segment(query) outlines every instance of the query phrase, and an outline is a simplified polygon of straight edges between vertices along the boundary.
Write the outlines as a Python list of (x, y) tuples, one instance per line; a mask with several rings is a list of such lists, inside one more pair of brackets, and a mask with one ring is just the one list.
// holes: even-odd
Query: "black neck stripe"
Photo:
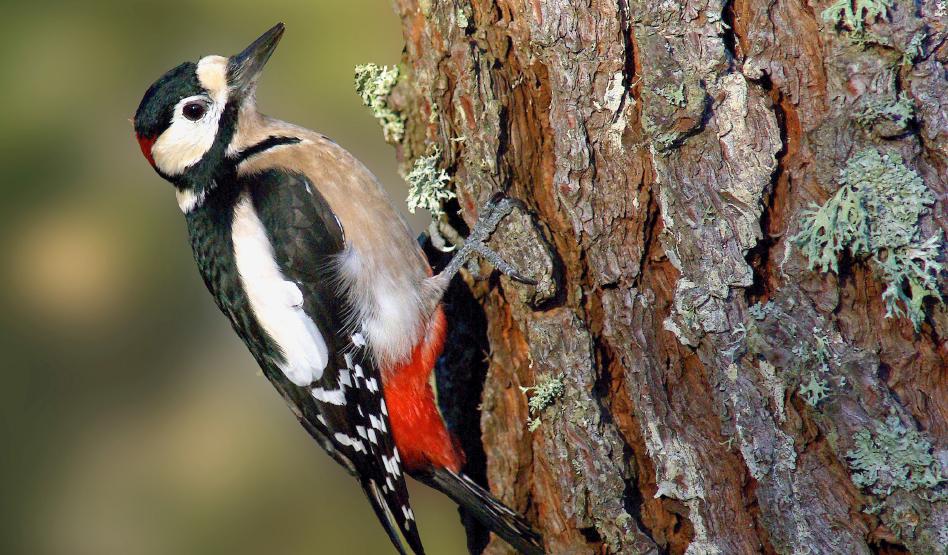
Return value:
[(243, 150), (236, 155), (235, 160), (235, 164), (239, 164), (249, 158), (255, 155), (266, 151), (270, 149), (281, 145), (296, 144), (301, 142), (301, 139), (297, 137), (279, 136), (271, 136), (266, 139), (258, 143)]

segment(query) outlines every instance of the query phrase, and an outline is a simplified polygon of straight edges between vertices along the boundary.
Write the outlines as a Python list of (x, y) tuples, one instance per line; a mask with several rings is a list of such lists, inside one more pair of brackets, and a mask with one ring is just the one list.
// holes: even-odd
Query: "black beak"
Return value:
[(263, 68), (273, 53), (285, 30), (283, 23), (278, 23), (252, 43), (240, 53), (231, 57), (228, 63), (228, 82), (233, 92), (242, 97), (252, 93), (255, 87), (257, 79), (261, 73)]

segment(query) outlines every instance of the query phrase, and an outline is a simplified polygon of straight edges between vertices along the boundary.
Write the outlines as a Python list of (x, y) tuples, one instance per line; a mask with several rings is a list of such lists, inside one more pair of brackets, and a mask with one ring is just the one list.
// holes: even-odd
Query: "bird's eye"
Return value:
[(207, 110), (207, 105), (203, 102), (190, 102), (185, 104), (182, 110), (183, 115), (188, 119), (192, 121), (196, 121), (202, 118), (205, 114)]

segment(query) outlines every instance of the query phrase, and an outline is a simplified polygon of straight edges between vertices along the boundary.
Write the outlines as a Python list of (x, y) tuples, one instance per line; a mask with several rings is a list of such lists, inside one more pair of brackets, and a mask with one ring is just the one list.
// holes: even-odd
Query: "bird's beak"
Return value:
[(227, 77), (231, 90), (239, 96), (244, 97), (253, 93), (258, 78), (263, 68), (273, 53), (285, 30), (283, 23), (278, 23), (257, 39), (241, 52), (231, 57), (228, 62)]

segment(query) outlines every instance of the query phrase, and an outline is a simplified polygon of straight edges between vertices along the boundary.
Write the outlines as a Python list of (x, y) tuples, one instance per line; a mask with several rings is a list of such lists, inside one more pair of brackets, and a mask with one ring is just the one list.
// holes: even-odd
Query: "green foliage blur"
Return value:
[[(151, 170), (134, 142), (130, 120), (146, 87), (167, 69), (205, 54), (234, 54), (278, 20), (289, 27), (261, 82), (258, 98), (263, 112), (324, 132), (365, 161), (385, 182), (398, 202), (405, 198), (405, 184), (396, 176), (393, 150), (383, 142), (381, 130), (353, 90), (353, 66), (364, 62), (398, 63), (402, 46), (398, 23), (386, 0), (237, 1), (201, 0), (59, 2), (6, 2), (0, 22), (0, 307), (0, 377), (0, 429), (4, 435), (0, 458), (0, 553), (40, 555), (277, 554), (393, 554), (355, 482), (314, 445), (270, 387), (207, 294), (192, 261), (184, 225), (170, 186)], [(452, 504), (424, 487), (412, 488), (423, 538), (430, 553), (464, 553), (463, 535)]]

